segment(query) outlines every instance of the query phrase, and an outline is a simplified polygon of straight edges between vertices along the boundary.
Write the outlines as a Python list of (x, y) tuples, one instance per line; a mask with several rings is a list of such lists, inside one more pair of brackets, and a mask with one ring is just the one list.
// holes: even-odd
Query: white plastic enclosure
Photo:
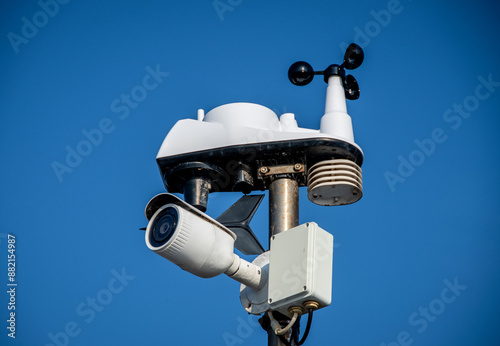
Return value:
[[(362, 182), (353, 185), (351, 173), (335, 172), (335, 165), (322, 165), (320, 170), (310, 171), (311, 167), (323, 161), (348, 160), (353, 162), (355, 178), (361, 178), (361, 166), (363, 162), (363, 153), (360, 147), (355, 143), (351, 118), (347, 112), (343, 81), (340, 75), (333, 75), (328, 80), (325, 110), (319, 129), (304, 128), (299, 126), (294, 114), (286, 112), (279, 117), (270, 109), (257, 104), (241, 102), (223, 105), (215, 108), (206, 114), (200, 109), (195, 119), (184, 119), (177, 122), (164, 139), (156, 158), (165, 187), (170, 193), (183, 193), (187, 202), (204, 211), (207, 207), (208, 195), (213, 192), (229, 192), (240, 191), (246, 194), (250, 192), (269, 189), (272, 174), (265, 173), (268, 167), (292, 167), (297, 164), (301, 167), (291, 173), (300, 186), (308, 186), (308, 197), (315, 204), (332, 206), (350, 204), (359, 200), (362, 196)], [(314, 186), (309, 186), (309, 181), (314, 172), (317, 179)]]
[(268, 301), (271, 309), (289, 316), (288, 308), (294, 306), (302, 306), (305, 301), (316, 301), (320, 308), (327, 306), (331, 303), (332, 287), (333, 245), (333, 235), (320, 228), (314, 221), (293, 228), (271, 237), (269, 274)]
[[(185, 119), (178, 121), (170, 131), (164, 140), (157, 155), (157, 159), (194, 152), (237, 145), (243, 145), (262, 142), (273, 142), (315, 138), (331, 138), (344, 141), (357, 148), (362, 152), (360, 147), (354, 142), (354, 138), (351, 119), (345, 110), (345, 100), (343, 99), (338, 109), (327, 105), (326, 113), (322, 120), (320, 129), (316, 130), (299, 127), (293, 113), (285, 113), (279, 118), (271, 109), (257, 104), (241, 102), (228, 104), (217, 107), (203, 116), (202, 109), (196, 120), (192, 119)], [(334, 89), (336, 85), (328, 87)], [(336, 80), (332, 77), (332, 83)], [(333, 91), (327, 90), (333, 95)]]
[(231, 266), (234, 260), (233, 246), (236, 237), (233, 232), (209, 218), (200, 217), (201, 213), (192, 210), (187, 210), (180, 206), (173, 203), (165, 205), (158, 209), (152, 217), (153, 221), (165, 208), (174, 208), (177, 212), (178, 218), (176, 228), (168, 241), (158, 246), (153, 245), (150, 241), (150, 235), (154, 222), (149, 222), (146, 231), (145, 237), (146, 243), (149, 249), (189, 272), (200, 277), (207, 278), (213, 277), (223, 273)]

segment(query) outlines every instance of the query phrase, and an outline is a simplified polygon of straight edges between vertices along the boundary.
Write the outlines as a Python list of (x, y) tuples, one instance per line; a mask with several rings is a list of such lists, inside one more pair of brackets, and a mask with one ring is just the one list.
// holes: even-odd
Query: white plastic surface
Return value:
[(269, 258), (270, 252), (266, 251), (257, 257), (252, 263), (257, 266), (261, 268), (262, 272), (262, 276), (265, 283), (260, 289), (255, 289), (244, 284), (240, 285), (240, 300), (242, 305), (248, 313), (252, 314), (259, 315), (263, 313), (269, 309), (268, 296), (268, 285), (269, 263)]
[(199, 121), (203, 121), (205, 116), (204, 110), (202, 109), (198, 109), (197, 116), (197, 120)]
[(285, 113), (280, 116), (280, 120), (281, 130), (283, 131), (294, 132), (298, 130), (298, 124), (293, 113)]
[[(300, 139), (323, 138), (333, 138), (348, 142), (361, 150), (354, 142), (350, 117), (344, 112), (331, 112), (323, 116), (321, 123), (321, 130), (310, 129), (298, 127), (295, 117), (291, 112), (283, 114), (280, 120), (273, 111), (266, 107), (251, 103), (232, 103), (217, 107), (203, 116), (198, 113), (196, 119), (186, 119), (178, 121), (172, 128), (164, 140), (157, 155), (157, 158), (167, 157), (182, 154), (237, 145), (268, 142), (285, 141)], [(338, 97), (338, 92), (331, 92), (327, 91), (327, 104), (336, 104), (338, 99), (342, 102), (345, 109), (345, 101), (341, 85), (342, 97)], [(332, 97), (337, 97), (332, 101), (328, 101)], [(308, 114), (304, 116), (312, 116)]]
[[(189, 211), (175, 204), (167, 204), (157, 210), (151, 219), (146, 230), (145, 238), (148, 248), (182, 268), (182, 269), (200, 277), (207, 278), (216, 276), (225, 272), (232, 264), (234, 260), (234, 243), (236, 236), (230, 231), (223, 226), (219, 226), (217, 222), (206, 217), (201, 217), (195, 212)], [(149, 242), (149, 238), (153, 222), (157, 215), (164, 209), (170, 207), (175, 208), (178, 213), (178, 218), (176, 230), (167, 243), (160, 246), (154, 246)]]
[(205, 116), (204, 121), (211, 123), (220, 123), (229, 128), (246, 127), (261, 129), (268, 129), (279, 130), (279, 122), (275, 113), (268, 108), (257, 104), (249, 103), (232, 103), (220, 106), (208, 112)]
[(302, 306), (305, 301), (313, 300), (319, 303), (319, 308), (327, 306), (331, 303), (333, 256), (333, 236), (321, 228), (315, 223), (311, 222), (296, 227), (271, 237), (270, 253), (268, 301), (272, 310), (277, 310), (286, 315), (291, 316), (287, 308), (294, 306)]
[(328, 134), (335, 138), (341, 139), (350, 143), (354, 143), (354, 137), (351, 118), (347, 113), (344, 90), (340, 76), (335, 75), (330, 77), (328, 81), (327, 94), (325, 106), (325, 114), (321, 119), (320, 132), (323, 133)]
[[(234, 253), (234, 243), (236, 236), (232, 231), (209, 216), (174, 195), (163, 193), (152, 198), (146, 207), (145, 214), (149, 221), (145, 236), (146, 243), (149, 249), (189, 272), (203, 278), (208, 278), (224, 273), (233, 279), (256, 290), (265, 286), (267, 291), (267, 266), (264, 270), (256, 264), (247, 262)], [(164, 244), (157, 246), (150, 243), (149, 239), (154, 221), (161, 211), (170, 207), (174, 208), (178, 214), (177, 226), (171, 238)], [(268, 265), (268, 255), (267, 262), (254, 262)]]
[(267, 280), (267, 276), (263, 277), (262, 274), (262, 270), (260, 267), (241, 258), (237, 255), (233, 254), (234, 258), (233, 263), (229, 269), (224, 273), (231, 278), (256, 290), (261, 289), (265, 284)]

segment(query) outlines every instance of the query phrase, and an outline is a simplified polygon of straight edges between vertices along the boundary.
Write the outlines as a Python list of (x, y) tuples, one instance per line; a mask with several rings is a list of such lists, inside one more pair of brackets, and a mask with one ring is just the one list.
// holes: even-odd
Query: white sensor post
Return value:
[(345, 140), (354, 144), (354, 138), (351, 118), (347, 112), (344, 88), (342, 84), (342, 78), (338, 75), (331, 75), (328, 80), (328, 85), (326, 94), (325, 113), (321, 120), (320, 131), (321, 133), (325, 133), (337, 138)]

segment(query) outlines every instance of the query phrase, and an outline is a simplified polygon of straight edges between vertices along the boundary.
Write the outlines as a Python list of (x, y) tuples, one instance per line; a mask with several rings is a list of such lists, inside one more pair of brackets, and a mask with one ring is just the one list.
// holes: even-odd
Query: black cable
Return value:
[[(300, 346), (304, 344), (309, 334), (312, 322), (313, 314), (314, 309), (309, 309), (308, 313), (308, 317), (305, 331), (300, 341), (297, 342), (298, 336), (300, 332), (299, 329), (300, 324), (300, 320), (298, 319), (293, 327), (291, 332), (292, 334), (291, 340), (295, 341), (295, 345), (296, 345)], [(281, 341), (281, 342), (285, 344), (285, 346), (292, 346), (291, 342), (290, 342), (282, 335), (278, 335), (278, 336)]]
[(313, 309), (309, 309), (309, 313), (306, 328), (304, 334), (300, 341), (296, 344), (299, 345), (303, 345), (307, 338), (310, 331), (311, 326), (312, 322), (313, 313)]
[(297, 346), (298, 341), (300, 336), (300, 329), (301, 317), (303, 316), (299, 316), (295, 323), (292, 327), (291, 332), (291, 340), (293, 340), (292, 344), (295, 346)]
[(286, 338), (282, 335), (278, 335), (278, 336), (282, 343), (283, 343), (287, 346), (292, 346), (290, 342), (286, 340)]

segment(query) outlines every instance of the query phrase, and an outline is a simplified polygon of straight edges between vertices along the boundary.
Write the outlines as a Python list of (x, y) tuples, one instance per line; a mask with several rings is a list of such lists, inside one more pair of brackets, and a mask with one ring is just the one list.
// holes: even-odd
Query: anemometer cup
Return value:
[(343, 63), (340, 65), (334, 64), (330, 65), (323, 71), (315, 71), (310, 64), (304, 61), (297, 61), (290, 66), (288, 73), (288, 78), (294, 85), (301, 86), (309, 84), (313, 79), (314, 75), (323, 75), (325, 83), (329, 83), (330, 76), (341, 76), (343, 87), (345, 91), (345, 98), (351, 100), (355, 100), (359, 98), (360, 94), (359, 86), (355, 78), (351, 75), (346, 76), (345, 69), (350, 70), (358, 68), (362, 63), (364, 59), (364, 53), (361, 47), (355, 43), (351, 43), (347, 48), (344, 57)]
[(342, 65), (343, 65), (345, 69), (352, 70), (357, 68), (361, 65), (364, 60), (364, 53), (361, 47), (355, 43), (351, 43), (346, 50), (344, 57), (344, 61)]
[(314, 71), (312, 67), (309, 63), (302, 61), (298, 61), (291, 65), (288, 72), (288, 77), (291, 82), (295, 85), (302, 86), (309, 84), (313, 79), (314, 75)]

